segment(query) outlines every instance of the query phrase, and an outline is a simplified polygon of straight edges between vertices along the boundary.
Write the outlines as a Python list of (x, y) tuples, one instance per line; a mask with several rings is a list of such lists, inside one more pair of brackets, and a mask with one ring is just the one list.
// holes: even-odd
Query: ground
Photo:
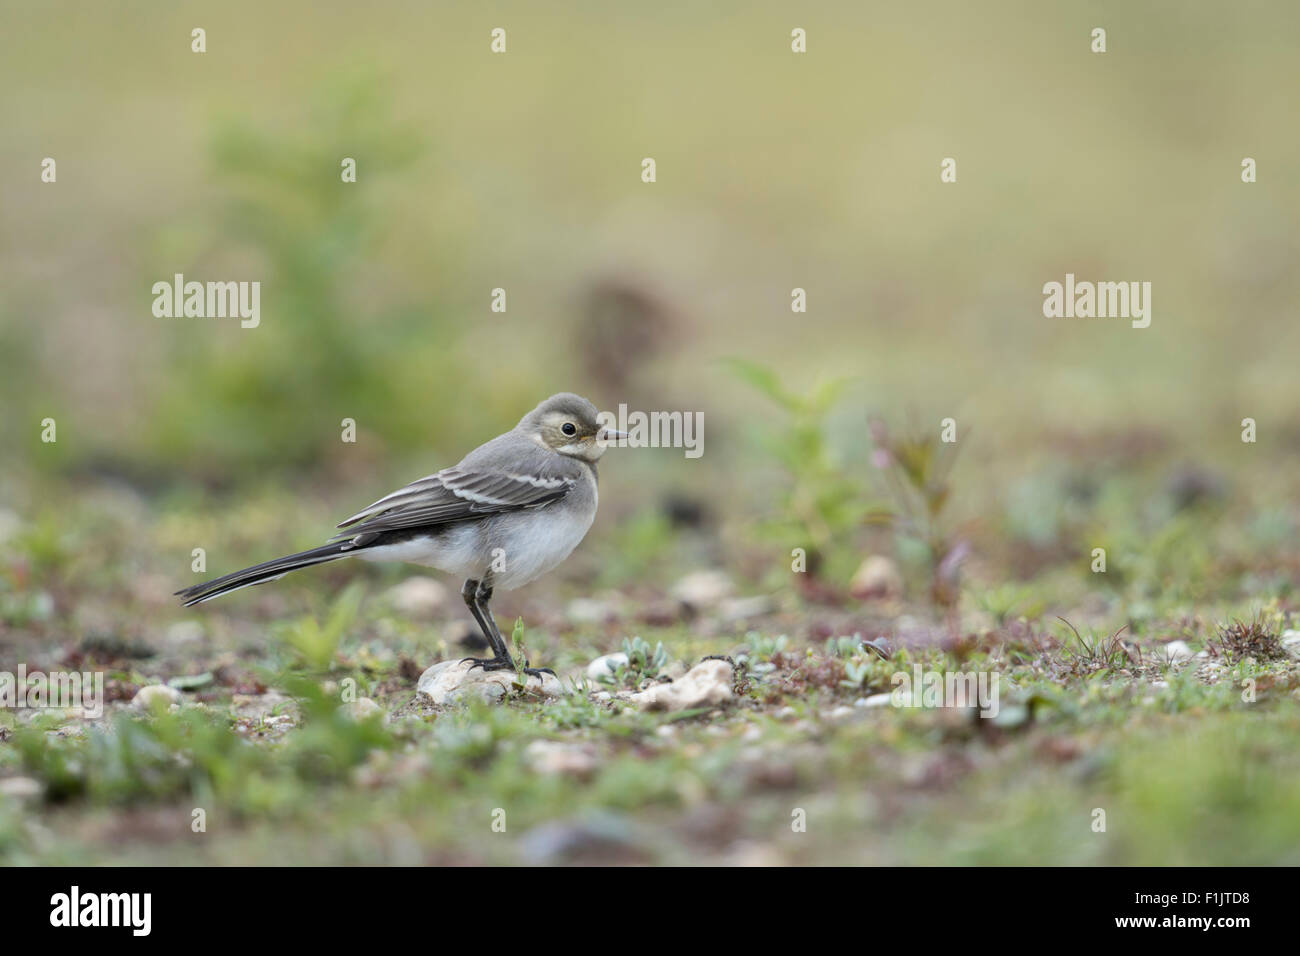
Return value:
[[(1108, 634), (1033, 608), (1029, 589), (969, 596), (944, 615), (892, 592), (888, 560), (874, 562), (881, 593), (859, 599), (745, 584), (716, 566), (681, 574), (676, 562), (701, 550), (679, 540), (709, 533), (686, 529), (665, 540), (676, 582), (583, 593), (582, 580), (624, 542), (617, 531), (558, 583), (495, 602), (518, 652), (557, 671), (568, 693), (555, 699), (517, 692), (502, 702), (434, 705), (416, 693), (417, 677), (430, 664), (475, 652), (455, 585), (441, 585), (416, 569), (325, 568), (189, 612), (175, 608), (165, 575), (105, 558), (137, 550), (142, 534), (161, 546), (180, 518), (143, 519), (120, 491), (82, 499), (80, 548), (29, 529), (10, 538), (22, 566), (68, 575), (76, 592), (9, 587), (4, 668), (104, 670), (108, 712), (98, 720), (65, 711), (0, 710), (0, 855), (7, 863), (873, 863), (1295, 863), (1300, 834), (1298, 758), (1300, 676), (1289, 611), (1275, 599), (1148, 619)], [(982, 718), (973, 707), (895, 706), (893, 674), (926, 671), (998, 675), (998, 714)], [(675, 712), (642, 710), (630, 698), (714, 654), (734, 663), (730, 700)], [(287, 527), (313, 504), (248, 504)], [(620, 650), (632, 658), (602, 681), (587, 676), (593, 659)], [(169, 682), (175, 690), (146, 707), (139, 688)], [(238, 538), (238, 522), (215, 535)]]

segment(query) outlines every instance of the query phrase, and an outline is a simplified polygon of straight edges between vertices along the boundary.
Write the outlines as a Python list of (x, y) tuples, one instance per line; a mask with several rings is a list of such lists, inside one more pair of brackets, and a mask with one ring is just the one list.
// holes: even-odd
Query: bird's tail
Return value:
[(302, 552), (282, 557), (260, 564), (175, 592), (179, 596), (185, 598), (184, 606), (189, 607), (246, 587), (275, 580), (292, 571), (350, 556), (358, 550), (351, 541), (341, 541), (328, 544)]

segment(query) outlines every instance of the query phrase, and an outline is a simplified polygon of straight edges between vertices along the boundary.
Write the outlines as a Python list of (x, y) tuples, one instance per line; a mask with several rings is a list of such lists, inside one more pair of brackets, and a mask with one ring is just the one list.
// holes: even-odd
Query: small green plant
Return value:
[(301, 662), (314, 672), (328, 671), (333, 664), (338, 647), (343, 636), (355, 623), (362, 599), (363, 589), (359, 583), (354, 583), (346, 588), (333, 602), (324, 625), (320, 624), (314, 615), (305, 615), (287, 627), (284, 636), (287, 643), (297, 654)]
[(951, 495), (950, 476), (959, 445), (955, 442), (945, 442), (937, 429), (911, 429), (906, 433), (895, 433), (878, 417), (871, 420), (870, 429), (874, 447), (872, 458), (894, 503), (892, 524), (901, 552), (914, 555), (926, 565), (931, 583), (931, 599), (940, 606), (953, 607), (959, 598), (960, 566), (967, 554), (968, 545), (954, 534), (944, 517)]
[[(340, 71), (306, 108), (312, 133), (286, 126), (271, 127), (236, 116), (218, 123), (211, 138), (212, 207), (202, 211), (202, 226), (179, 225), (160, 234), (158, 254), (187, 265), (184, 273), (219, 272), (230, 262), (253, 261), (274, 291), (276, 320), (263, 320), (257, 329), (258, 349), (231, 348), (214, 336), (198, 349), (187, 336), (167, 336), (175, 373), (166, 380), (137, 453), (172, 469), (178, 465), (197, 473), (320, 467), (339, 438), (328, 429), (301, 428), (301, 407), (326, 393), (359, 422), (381, 423), (380, 437), (398, 447), (429, 442), (429, 422), (408, 398), (439, 386), (455, 353), (449, 346), (457, 331), (442, 300), (396, 266), (387, 281), (376, 281), (378, 265), (393, 260), (391, 221), (370, 192), (339, 185), (339, 157), (364, 155), (371, 186), (408, 168), (427, 150), (426, 135), (392, 114), (382, 81), (372, 74)], [(329, 166), (336, 170), (333, 178), (315, 174)]]
[(1035, 598), (1033, 589), (1029, 586), (1008, 582), (981, 592), (977, 599), (980, 609), (991, 615), (999, 627), (1005, 626), (1009, 620), (1015, 620), (1019, 618), (1033, 619), (1041, 615), (1043, 608), (1043, 600)]
[(559, 730), (597, 727), (610, 720), (610, 712), (604, 705), (590, 698), (585, 682), (580, 686), (575, 682), (574, 693), (568, 694), (549, 704), (543, 713), (545, 721)]
[(788, 635), (770, 636), (751, 630), (745, 635), (746, 649), (736, 659), (737, 666), (744, 668), (746, 672), (758, 678), (776, 669), (776, 665), (772, 659), (785, 651), (789, 643)]
[(1089, 676), (1101, 673), (1107, 674), (1116, 672), (1134, 663), (1140, 665), (1140, 651), (1136, 662), (1131, 658), (1129, 649), (1119, 637), (1128, 627), (1123, 626), (1108, 636), (1098, 636), (1092, 633), (1087, 639), (1068, 621), (1063, 618), (1058, 618), (1070, 629), (1077, 645), (1066, 643), (1062, 649), (1062, 661), (1075, 676)]
[(512, 630), (511, 643), (517, 652), (512, 659), (515, 667), (517, 684), (522, 687), (526, 685), (528, 679), (524, 669), (528, 666), (527, 659), (527, 651), (524, 639), (525, 628), (521, 616), (517, 618)]
[(848, 635), (828, 638), (825, 643), (825, 647), (827, 656), (837, 658), (849, 658), (857, 656), (861, 652), (863, 640), (861, 634)]
[(640, 686), (646, 682), (658, 679), (669, 662), (668, 654), (661, 641), (652, 649), (648, 642), (639, 636), (634, 636), (623, 640), (621, 649), (627, 660), (609, 669), (598, 677), (600, 683), (611, 686)]
[(795, 541), (806, 550), (808, 575), (815, 577), (825, 572), (825, 562), (833, 553), (852, 554), (852, 537), (865, 518), (882, 510), (864, 501), (861, 486), (846, 475), (831, 449), (827, 436), (827, 420), (846, 383), (845, 379), (821, 383), (805, 396), (786, 390), (773, 370), (752, 362), (732, 358), (727, 364), (733, 374), (772, 401), (785, 413), (785, 426), (760, 431), (761, 448), (784, 468), (791, 480), (780, 509), (781, 518), (768, 520), (763, 527), (768, 534), (784, 542)]
[(845, 679), (841, 682), (844, 686), (854, 689), (860, 688), (867, 684), (874, 669), (874, 662), (867, 657), (850, 659), (845, 662)]
[(657, 678), (669, 662), (667, 653), (662, 642), (658, 642), (652, 651), (648, 642), (637, 636), (630, 639), (625, 639), (622, 648), (628, 659), (628, 668), (644, 678)]

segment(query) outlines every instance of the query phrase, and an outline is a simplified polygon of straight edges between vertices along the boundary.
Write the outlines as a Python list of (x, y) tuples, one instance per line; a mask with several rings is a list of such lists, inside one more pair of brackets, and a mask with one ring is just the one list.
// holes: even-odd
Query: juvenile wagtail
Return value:
[[(464, 578), (461, 595), (493, 652), (492, 658), (469, 660), (488, 671), (515, 667), (489, 606), (495, 588), (509, 590), (522, 586), (559, 565), (581, 541), (592, 524), (598, 505), (597, 462), (608, 444), (627, 435), (600, 425), (597, 410), (586, 398), (562, 392), (541, 403), (508, 432), (474, 449), (459, 464), (418, 480), (382, 498), (338, 525), (342, 530), (326, 545), (253, 566), (177, 592), (189, 607), (248, 586), (273, 581), (297, 569), (355, 556), (374, 561), (402, 561), (435, 568)], [(554, 673), (526, 668), (528, 674)]]

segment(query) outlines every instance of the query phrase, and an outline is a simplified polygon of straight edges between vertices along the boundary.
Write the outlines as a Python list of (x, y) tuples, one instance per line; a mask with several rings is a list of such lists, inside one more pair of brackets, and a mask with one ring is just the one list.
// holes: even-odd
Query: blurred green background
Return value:
[[(1117, 549), (1149, 542), (1190, 494), (1226, 499), (1240, 550), (1283, 547), (1294, 565), (1299, 326), (1296, 322), (1300, 138), (1292, 121), (1294, 5), (1095, 4), (1072, 11), (1033, 4), (779, 5), (491, 5), (470, 12), (453, 4), (125, 5), (113, 9), (7, 3), (0, 45), (3, 189), (0, 225), (0, 427), (7, 452), (0, 501), (57, 538), (69, 512), (51, 482), (144, 495), (156, 514), (209, 514), (208, 527), (177, 532), (155, 566), (175, 567), (218, 526), (237, 539), (219, 566), (317, 542), (332, 521), (394, 485), (454, 461), (555, 390), (578, 390), (602, 406), (704, 411), (705, 456), (641, 450), (609, 461), (601, 527), (640, 514), (642, 539), (671, 495), (719, 510), (744, 537), (756, 516), (780, 526), (804, 499), (821, 511), (770, 538), (762, 560), (777, 570), (809, 536), (847, 544), (831, 572), (843, 585), (866, 544), (843, 500), (848, 481), (871, 507), (869, 414), (927, 434), (954, 417), (963, 449), (947, 512), (1005, 564), (988, 577), (1031, 576), (1104, 540)], [(1137, 331), (1120, 319), (1044, 319), (1041, 287), (1070, 271), (1082, 279), (1152, 282), (1152, 326)], [(152, 316), (152, 285), (182, 272), (188, 279), (260, 280), (262, 323)], [(834, 401), (793, 423), (724, 360), (752, 361), (796, 396), (840, 380)], [(508, 53), (489, 52), (490, 30), (507, 28)], [(1259, 421), (1259, 443), (1240, 442), (1242, 418)], [(358, 183), (340, 182), (342, 157), (358, 160)], [(807, 289), (808, 314), (790, 312), (792, 288)], [(1259, 182), (1241, 183), (1242, 157), (1259, 162)], [(39, 181), (44, 156), (58, 160), (57, 184)], [(955, 157), (959, 181), (940, 183), (939, 162)], [(808, 31), (808, 53), (790, 52), (792, 27)], [(58, 444), (39, 441), (44, 417), (58, 421)], [(1108, 30), (1108, 53), (1089, 50), (1095, 25)], [(190, 52), (192, 27), (207, 30), (207, 53)], [(339, 441), (344, 417), (358, 422), (357, 444)], [(640, 181), (644, 156), (657, 160), (658, 182)], [(509, 297), (505, 314), (489, 309), (495, 287)], [(1165, 550), (1187, 556), (1177, 527)]]
[[(407, 4), (4, 4), (2, 183), (3, 442), (20, 468), (109, 463), (141, 480), (243, 482), (269, 468), (313, 469), (339, 456), (338, 420), (355, 416), (372, 449), (441, 461), (461, 452), (559, 387), (588, 393), (600, 406), (697, 407), (719, 416), (708, 437), (725, 447), (728, 427), (763, 411), (715, 362), (733, 354), (772, 362), (796, 385), (822, 374), (854, 376), (864, 405), (955, 417), (978, 427), (980, 443), (1032, 456), (1051, 432), (1150, 427), (1191, 448), (1236, 452), (1239, 419), (1258, 418), (1266, 447), (1300, 441), (1296, 394), (1297, 131), (1293, 121), (1295, 5), (1280, 3), (1217, 5), (1096, 3), (1074, 11), (1033, 3), (812, 4), (793, 11), (782, 4), (486, 4)], [(150, 284), (173, 275), (262, 280), (262, 327), (152, 316)], [(1043, 319), (1041, 285), (1064, 276), (1153, 282), (1153, 325), (1140, 332), (1119, 321)], [(37, 422), (47, 414), (61, 422), (59, 449), (39, 445)], [(489, 30), (508, 28), (509, 53), (490, 55)], [(340, 157), (358, 159), (359, 183), (339, 183)], [(808, 289), (809, 314), (790, 314), (790, 288)], [(1109, 53), (1089, 52), (1092, 26), (1108, 29)], [(958, 183), (938, 182), (942, 157), (958, 159)], [(1242, 156), (1259, 160), (1259, 183), (1240, 182)], [(809, 53), (790, 53), (791, 27), (808, 30)], [(58, 160), (57, 185), (39, 182), (42, 157)], [(190, 53), (191, 27), (207, 29), (208, 53)], [(639, 181), (642, 156), (658, 160), (658, 183)], [(490, 289), (507, 288), (508, 313), (489, 311)]]

